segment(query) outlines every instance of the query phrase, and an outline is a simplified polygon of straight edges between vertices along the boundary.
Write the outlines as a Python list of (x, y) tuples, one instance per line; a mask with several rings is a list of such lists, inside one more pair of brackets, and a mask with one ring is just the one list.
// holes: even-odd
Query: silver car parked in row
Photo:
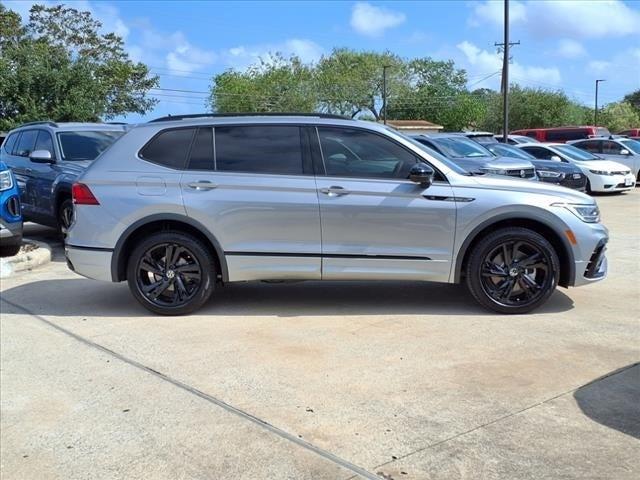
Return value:
[(479, 304), (502, 313), (525, 313), (545, 302), (557, 286), (579, 286), (605, 278), (607, 266), (604, 250), (608, 237), (593, 199), (581, 193), (543, 183), (495, 176), (476, 176), (402, 134), (381, 125), (323, 115), (277, 116), (279, 115), (167, 117), (132, 128), (90, 166), (73, 187), (75, 218), (65, 241), (69, 268), (87, 277), (116, 282), (127, 280), (134, 296), (148, 309), (159, 314), (186, 314), (202, 306), (222, 283), (259, 280), (417, 280), (466, 284)]

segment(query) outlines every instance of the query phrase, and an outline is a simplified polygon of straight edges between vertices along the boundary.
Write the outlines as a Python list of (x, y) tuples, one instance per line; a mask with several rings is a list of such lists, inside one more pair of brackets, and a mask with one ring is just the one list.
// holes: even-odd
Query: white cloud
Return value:
[[(640, 33), (640, 11), (632, 8), (620, 0), (529, 0), (525, 2), (511, 1), (510, 19), (512, 24), (522, 24), (529, 32), (538, 37), (591, 38), (616, 37)], [(469, 21), (470, 25), (479, 26), (489, 23), (501, 27), (503, 23), (502, 1), (488, 0), (476, 5)]]
[(204, 50), (194, 46), (188, 41), (182, 32), (179, 31), (172, 34), (169, 38), (169, 42), (176, 46), (166, 55), (165, 62), (172, 75), (186, 76), (193, 72), (206, 68), (215, 62), (217, 57), (213, 51)]
[(563, 39), (559, 41), (558, 46), (556, 51), (559, 56), (566, 58), (572, 59), (581, 57), (586, 55), (587, 52), (581, 43), (571, 39)]
[[(510, 65), (510, 81), (522, 85), (540, 87), (548, 87), (552, 88), (560, 85), (562, 78), (559, 69), (554, 67), (526, 66), (515, 62)], [(502, 67), (502, 61), (500, 56), (492, 52), (481, 49), (468, 41), (464, 41), (456, 46), (464, 55), (470, 76), (475, 77), (486, 75), (490, 75), (495, 72), (501, 71)], [(499, 85), (500, 79), (499, 74), (487, 79), (488, 80), (478, 82), (473, 85), (474, 88), (494, 88)]]
[(590, 72), (598, 74), (602, 73), (606, 71), (611, 67), (611, 63), (608, 61), (593, 60), (589, 62), (588, 61), (587, 67)]
[(352, 28), (360, 34), (373, 37), (382, 35), (384, 31), (390, 28), (396, 27), (403, 23), (406, 19), (405, 14), (380, 7), (375, 6), (365, 2), (358, 2), (353, 6), (350, 22)]
[(280, 43), (262, 44), (247, 46), (240, 45), (226, 50), (220, 53), (221, 61), (227, 66), (242, 69), (259, 62), (261, 58), (267, 60), (271, 54), (279, 53), (287, 57), (293, 55), (297, 55), (304, 63), (312, 63), (318, 61), (324, 52), (323, 48), (311, 40), (293, 38)]

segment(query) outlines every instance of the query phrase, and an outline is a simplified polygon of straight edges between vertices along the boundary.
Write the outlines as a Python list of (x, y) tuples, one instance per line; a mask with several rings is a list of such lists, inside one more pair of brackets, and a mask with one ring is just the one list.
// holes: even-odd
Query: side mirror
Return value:
[(414, 182), (418, 184), (423, 188), (428, 188), (433, 182), (434, 170), (428, 165), (421, 162), (414, 165), (411, 169), (409, 173), (409, 179)]
[(30, 153), (29, 157), (32, 162), (37, 163), (54, 163), (51, 153), (47, 150), (35, 150)]
[(557, 155), (554, 155), (550, 157), (550, 160), (561, 162), (562, 161), (561, 157)]
[(621, 149), (623, 150), (620, 150), (619, 154), (622, 155), (630, 155), (630, 151), (626, 149)]

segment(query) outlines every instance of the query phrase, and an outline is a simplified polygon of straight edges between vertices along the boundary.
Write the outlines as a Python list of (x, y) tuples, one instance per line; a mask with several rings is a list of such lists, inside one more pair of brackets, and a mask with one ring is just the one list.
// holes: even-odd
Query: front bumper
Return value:
[(111, 261), (113, 253), (110, 249), (95, 249), (87, 247), (81, 247), (65, 245), (65, 254), (67, 262), (67, 266), (73, 271), (78, 274), (88, 278), (110, 282), (112, 281), (111, 270)]
[(635, 178), (633, 174), (623, 175), (597, 175), (591, 174), (589, 178), (591, 189), (592, 191), (601, 192), (618, 192), (630, 190), (635, 187)]
[(609, 240), (608, 229), (603, 225), (599, 223), (595, 224), (582, 223), (579, 228), (572, 228), (573, 232), (577, 240), (577, 244), (574, 248), (575, 271), (574, 280), (571, 286), (579, 286), (584, 285), (602, 280), (607, 277), (608, 267), (608, 262), (606, 256), (606, 246)]

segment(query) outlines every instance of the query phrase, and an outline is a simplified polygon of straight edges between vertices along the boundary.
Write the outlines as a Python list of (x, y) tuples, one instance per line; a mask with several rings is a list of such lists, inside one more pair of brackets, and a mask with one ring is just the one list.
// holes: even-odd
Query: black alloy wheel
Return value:
[(159, 232), (138, 245), (130, 257), (127, 274), (130, 288), (135, 297), (149, 310), (164, 315), (179, 315), (189, 313), (197, 309), (209, 298), (213, 289), (214, 263), (208, 250), (200, 241), (188, 235), (175, 232)]
[(60, 205), (58, 209), (58, 226), (61, 233), (65, 236), (73, 221), (73, 217), (74, 213), (73, 208), (73, 203), (71, 199), (65, 199)]
[(556, 252), (546, 239), (537, 233), (523, 228), (511, 228), (497, 231), (482, 239), (471, 254), (467, 272), (467, 283), (471, 292), (478, 302), (484, 306), (501, 313), (525, 313), (532, 310), (544, 302), (551, 295), (557, 284), (559, 276), (559, 262)]

